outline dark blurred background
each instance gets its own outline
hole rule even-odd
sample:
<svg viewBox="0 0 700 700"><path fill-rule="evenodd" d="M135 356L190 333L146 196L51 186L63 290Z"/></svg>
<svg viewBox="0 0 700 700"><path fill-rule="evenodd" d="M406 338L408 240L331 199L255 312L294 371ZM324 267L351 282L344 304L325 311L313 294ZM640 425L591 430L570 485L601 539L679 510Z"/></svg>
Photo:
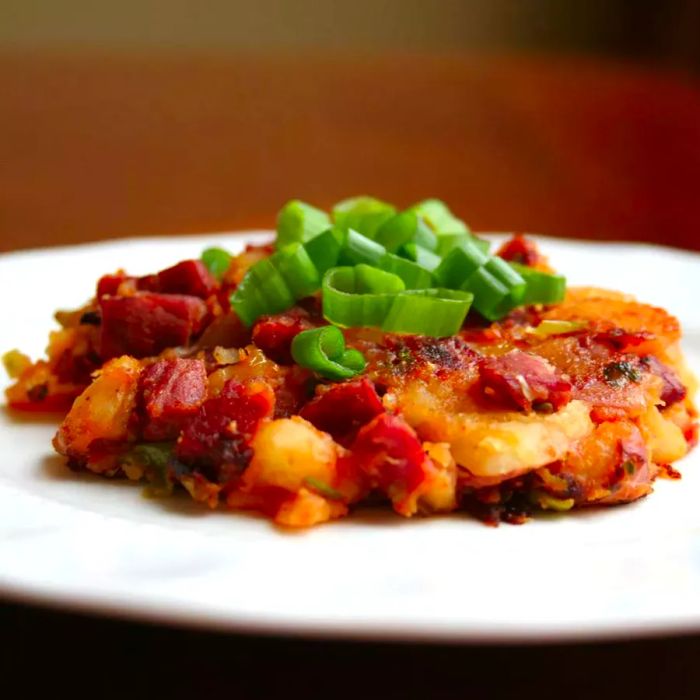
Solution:
<svg viewBox="0 0 700 700"><path fill-rule="evenodd" d="M418 50L527 50L601 53L691 68L700 68L700 4L691 0L359 0L344 2L309 0L259 0L253 3L242 0L123 0L119 2L96 2L92 0L3 0L3 20L0 24L0 41L4 46L27 47L64 46L134 48L219 49L302 48L307 47Z"/></svg>
<svg viewBox="0 0 700 700"><path fill-rule="evenodd" d="M689 0L363 0L344 2L304 0L124 0L115 3L86 0L1 0L0 11L0 250L129 235L206 231L271 225L279 205L294 195L325 205L353 193L368 192L406 204L427 194L447 199L475 228L490 230L526 229L576 237L657 241L700 248L700 95L700 2Z"/></svg>

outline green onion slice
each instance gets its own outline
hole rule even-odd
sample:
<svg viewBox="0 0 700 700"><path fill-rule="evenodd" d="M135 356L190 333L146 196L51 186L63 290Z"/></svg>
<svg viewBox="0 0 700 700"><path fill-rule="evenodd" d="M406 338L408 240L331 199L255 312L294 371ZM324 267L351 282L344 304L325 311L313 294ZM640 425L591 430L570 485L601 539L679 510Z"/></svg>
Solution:
<svg viewBox="0 0 700 700"><path fill-rule="evenodd" d="M452 233L469 232L469 229L465 222L455 217L445 203L437 199L427 199L413 205L409 210L414 212L425 219L425 220L435 233L439 234L444 233Z"/></svg>
<svg viewBox="0 0 700 700"><path fill-rule="evenodd" d="M526 305L533 304L554 304L563 301L566 291L566 279L563 275L551 274L517 263L511 262L510 267L516 271L526 282L526 288L524 296L521 303Z"/></svg>
<svg viewBox="0 0 700 700"><path fill-rule="evenodd" d="M334 206L332 211L334 223L342 230L352 229L372 239L381 225L396 214L396 210L394 206L375 198L367 196L358 196L341 201Z"/></svg>
<svg viewBox="0 0 700 700"><path fill-rule="evenodd" d="M331 228L308 241L304 246L311 260L321 276L329 269L338 265L338 261L345 237L338 229Z"/></svg>
<svg viewBox="0 0 700 700"><path fill-rule="evenodd" d="M444 257L454 248L470 243L478 247L484 254L488 254L490 247L490 243L486 240L478 237L468 232L456 232L454 233L441 233L437 235L437 245L436 252L440 255Z"/></svg>
<svg viewBox="0 0 700 700"><path fill-rule="evenodd" d="M375 266L379 266L379 262L386 253L386 249L382 245L350 228L346 233L344 243L340 251L339 262L342 265L354 265L362 263Z"/></svg>
<svg viewBox="0 0 700 700"><path fill-rule="evenodd" d="M327 213L299 200L290 200L279 212L277 222L277 232L276 247L279 249L291 243L298 242L303 243L320 234L331 226L330 218Z"/></svg>
<svg viewBox="0 0 700 700"><path fill-rule="evenodd" d="M319 289L321 280L317 269L304 246L298 243L294 243L277 252L270 257L272 263L285 280L290 291L295 300L311 295Z"/></svg>
<svg viewBox="0 0 700 700"><path fill-rule="evenodd" d="M391 253L387 253L379 260L379 265L382 270L395 274L401 278L405 285L406 289L423 289L432 287L434 280L433 276L427 269L416 263Z"/></svg>
<svg viewBox="0 0 700 700"><path fill-rule="evenodd" d="M381 329L387 332L418 334L434 337L444 337L456 334L462 325L473 300L473 294L458 290L434 288L407 291L396 296Z"/></svg>
<svg viewBox="0 0 700 700"><path fill-rule="evenodd" d="M320 286L320 276L316 267L304 247L299 243L293 243L278 251L269 257L258 262L249 269L241 283L231 297L231 304L245 325L250 326L261 316L279 313L291 307L297 300L314 293Z"/></svg>
<svg viewBox="0 0 700 700"><path fill-rule="evenodd" d="M291 347L291 351L293 358L297 364L312 370L329 379L348 379L357 375L365 369L366 363L364 356L358 351L354 349L346 349L344 337L340 329L335 326L330 325L301 332L294 337Z"/></svg>
<svg viewBox="0 0 700 700"><path fill-rule="evenodd" d="M415 243L411 242L406 244L399 249L398 254L414 262L430 272L434 272L441 263L442 259L439 255Z"/></svg>
<svg viewBox="0 0 700 700"><path fill-rule="evenodd" d="M325 273L322 285L322 300L324 317L332 323L345 327L381 326L388 312L395 295L404 290L405 286L401 278L396 275L361 264L354 267L336 267Z"/></svg>
<svg viewBox="0 0 700 700"><path fill-rule="evenodd" d="M502 318L511 308L509 295L510 291L506 285L495 277L484 267L480 267L467 279L462 288L474 293L474 308L487 319L493 321Z"/></svg>
<svg viewBox="0 0 700 700"><path fill-rule="evenodd" d="M323 279L323 310L325 318L336 325L347 327L377 327L389 332L411 333L440 337L452 335L458 331L465 319L474 296L470 293L458 290L434 289L404 290L404 283L399 276L364 265L355 267L342 267L329 270Z"/></svg>
<svg viewBox="0 0 700 700"><path fill-rule="evenodd" d="M468 243L454 248L445 256L435 272L438 282L444 287L456 289L460 288L473 273L489 261L489 257L485 254L474 244Z"/></svg>
<svg viewBox="0 0 700 700"><path fill-rule="evenodd" d="M383 245L390 252L396 252L405 244L411 242L429 250L435 250L437 246L437 237L423 219L413 211L409 210L401 213L384 222L376 232L375 240Z"/></svg>
<svg viewBox="0 0 700 700"><path fill-rule="evenodd" d="M214 277L220 280L227 271L231 263L232 257L228 252L223 249L215 247L205 249L202 253L201 258L203 263Z"/></svg>

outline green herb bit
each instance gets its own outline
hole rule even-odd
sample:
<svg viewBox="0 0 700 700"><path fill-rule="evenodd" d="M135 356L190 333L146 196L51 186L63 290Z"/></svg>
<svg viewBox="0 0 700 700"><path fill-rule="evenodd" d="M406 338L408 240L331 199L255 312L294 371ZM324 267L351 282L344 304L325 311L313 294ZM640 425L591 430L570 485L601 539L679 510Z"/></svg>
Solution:
<svg viewBox="0 0 700 700"><path fill-rule="evenodd" d="M603 370L604 379L610 386L619 387L623 386L630 382L637 383L641 378L639 371L628 361L621 361L608 364Z"/></svg>
<svg viewBox="0 0 700 700"><path fill-rule="evenodd" d="M564 512L572 509L575 504L575 500L572 498L563 499L559 498L540 490L536 490L530 493L529 497L532 502L544 510L552 510L558 512Z"/></svg>
<svg viewBox="0 0 700 700"><path fill-rule="evenodd" d="M324 482L313 477L306 477L303 482L317 493L331 500L342 500L343 496L339 491L333 488Z"/></svg>

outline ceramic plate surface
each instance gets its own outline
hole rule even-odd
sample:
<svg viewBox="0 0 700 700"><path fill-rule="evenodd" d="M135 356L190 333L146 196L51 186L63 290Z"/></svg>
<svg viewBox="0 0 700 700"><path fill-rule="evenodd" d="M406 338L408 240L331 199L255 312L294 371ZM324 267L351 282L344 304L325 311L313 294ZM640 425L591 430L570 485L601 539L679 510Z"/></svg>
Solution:
<svg viewBox="0 0 700 700"><path fill-rule="evenodd" d="M242 631L411 640L526 641L618 637L700 630L700 450L677 464L684 477L680 482L658 481L653 496L631 505L539 518L525 525L489 528L462 515L406 520L392 514L361 511L344 520L297 533L281 532L264 519L244 514L207 511L185 498L147 500L139 486L70 473L50 448L56 422L12 416L0 409L0 594L10 598L142 619ZM77 307L91 296L98 275L122 267L140 275L197 255L212 242L235 250L266 235L258 233L132 240L0 255L0 349L20 348L36 356L42 353L55 309ZM696 372L700 367L700 255L658 247L541 239L545 252L571 283L622 289L677 314L685 327L684 348Z"/></svg>

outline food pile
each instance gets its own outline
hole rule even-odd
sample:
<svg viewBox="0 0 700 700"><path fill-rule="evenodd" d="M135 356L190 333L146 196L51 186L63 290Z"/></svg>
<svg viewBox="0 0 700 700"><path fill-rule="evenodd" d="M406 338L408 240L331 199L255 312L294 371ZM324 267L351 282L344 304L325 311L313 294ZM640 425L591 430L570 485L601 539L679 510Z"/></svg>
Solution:
<svg viewBox="0 0 700 700"><path fill-rule="evenodd" d="M3 362L15 382L7 391L8 406L19 411L59 411L66 414L53 442L71 469L146 482L149 493L162 497L180 489L208 506L259 511L283 526L304 527L346 515L358 503L386 504L405 517L463 510L491 524L525 521L534 512L630 502L650 493L656 476L677 476L671 464L685 455L697 441L696 411L691 399L696 383L681 354L679 322L664 310L638 302L623 293L589 288L567 289L565 278L554 272L533 241L517 234L494 252L439 200L425 200L403 211L369 196L339 202L330 214L294 199L279 213L276 240L268 245L250 245L237 256L217 247L150 275L135 277L122 270L99 278L94 298L81 309L55 314L61 328L51 333L46 359L33 362L18 351L7 352Z"/></svg>

